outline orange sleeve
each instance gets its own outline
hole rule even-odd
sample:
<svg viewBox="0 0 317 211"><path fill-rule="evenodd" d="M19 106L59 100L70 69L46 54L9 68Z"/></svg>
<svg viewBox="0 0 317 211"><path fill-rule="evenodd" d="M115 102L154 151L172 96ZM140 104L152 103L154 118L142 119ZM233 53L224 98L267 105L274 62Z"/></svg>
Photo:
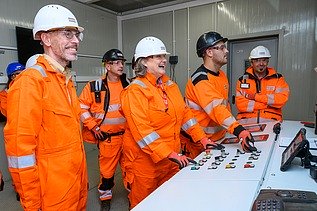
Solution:
<svg viewBox="0 0 317 211"><path fill-rule="evenodd" d="M21 74L20 78L10 87L8 94L8 120L4 130L6 152L8 159L9 169L17 191L20 195L24 210L38 210L41 206L41 193L38 168L35 157L37 145L37 137L41 128L42 114L42 97L44 88L43 85L43 78L39 79L31 75Z"/></svg>
<svg viewBox="0 0 317 211"><path fill-rule="evenodd" d="M90 130L97 125L97 123L93 117L91 116L90 109L93 103L94 99L92 98L92 94L93 94L90 89L90 83L88 82L83 89L79 97L79 99L81 110L81 121L82 121L84 126L86 127Z"/></svg>
<svg viewBox="0 0 317 211"><path fill-rule="evenodd" d="M1 113L5 116L7 116L7 92L5 89L1 91L0 94L0 109Z"/></svg>

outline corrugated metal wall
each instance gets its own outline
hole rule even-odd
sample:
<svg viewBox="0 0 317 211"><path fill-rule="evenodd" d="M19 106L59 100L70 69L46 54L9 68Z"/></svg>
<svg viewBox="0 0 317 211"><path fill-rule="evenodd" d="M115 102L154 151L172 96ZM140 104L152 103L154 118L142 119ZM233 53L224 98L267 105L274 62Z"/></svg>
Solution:
<svg viewBox="0 0 317 211"><path fill-rule="evenodd" d="M196 56L195 49L196 41L201 34L207 31L214 30L220 32L223 36L232 37L255 33L276 30L284 30L282 50L281 67L278 71L284 75L290 86L291 94L289 101L284 109L284 118L292 120L313 120L314 114L314 107L317 100L317 74L312 70L317 64L317 28L316 18L317 14L317 0L229 0L221 2L212 3L194 7L186 8L139 18L123 20L122 26L123 50L125 54L132 57L134 49L138 41L145 36L152 35L156 36L164 42L171 53L174 50L179 57L179 62L176 67L176 80L183 91L189 74L193 71L201 64L201 60ZM175 34L171 27L173 20L173 13L174 11ZM174 43L175 49L172 49Z"/></svg>

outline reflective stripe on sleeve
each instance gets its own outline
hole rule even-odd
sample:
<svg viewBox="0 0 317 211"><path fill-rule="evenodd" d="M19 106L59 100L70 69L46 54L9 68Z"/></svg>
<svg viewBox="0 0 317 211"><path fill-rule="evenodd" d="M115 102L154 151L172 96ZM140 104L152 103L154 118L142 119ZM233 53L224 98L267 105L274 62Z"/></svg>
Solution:
<svg viewBox="0 0 317 211"><path fill-rule="evenodd" d="M223 130L224 129L220 126L216 126L214 127L202 127L202 128L206 134L213 134L219 131Z"/></svg>
<svg viewBox="0 0 317 211"><path fill-rule="evenodd" d="M273 105L274 103L274 94L269 94L267 95L268 99L268 105Z"/></svg>
<svg viewBox="0 0 317 211"><path fill-rule="evenodd" d="M277 93L288 92L289 92L289 88L276 88L275 92Z"/></svg>
<svg viewBox="0 0 317 211"><path fill-rule="evenodd" d="M227 129L229 128L229 126L233 124L236 120L233 116L232 116L228 117L228 118L224 120L222 125Z"/></svg>
<svg viewBox="0 0 317 211"><path fill-rule="evenodd" d="M166 83L167 86L169 86L173 84L173 81L172 80L168 80Z"/></svg>
<svg viewBox="0 0 317 211"><path fill-rule="evenodd" d="M192 109L200 111L198 110L202 110L202 108L197 104L192 101L191 101L186 98L185 101L188 107Z"/></svg>
<svg viewBox="0 0 317 211"><path fill-rule="evenodd" d="M92 116L91 115L89 112L85 112L81 114L80 118L82 122L86 119Z"/></svg>
<svg viewBox="0 0 317 211"><path fill-rule="evenodd" d="M219 105L226 105L226 101L223 99L215 99L211 101L204 109L207 114L210 114L214 108L218 106Z"/></svg>
<svg viewBox="0 0 317 211"><path fill-rule="evenodd" d="M84 104L80 104L80 108L83 109L89 109L90 107Z"/></svg>
<svg viewBox="0 0 317 211"><path fill-rule="evenodd" d="M137 142L137 143L141 149L142 148L143 148L147 146L156 140L160 138L160 136L155 132L153 132L149 134L142 139Z"/></svg>
<svg viewBox="0 0 317 211"><path fill-rule="evenodd" d="M249 100L246 111L249 112L253 112L255 104L255 101L253 100Z"/></svg>
<svg viewBox="0 0 317 211"><path fill-rule="evenodd" d="M188 129L196 124L197 124L197 120L194 118L192 118L187 121L187 122L182 125L182 129L185 131L189 130Z"/></svg>
<svg viewBox="0 0 317 211"><path fill-rule="evenodd" d="M7 156L8 162L8 167L10 168L14 168L18 169L30 167L35 166L36 162L34 153L30 155L20 156Z"/></svg>

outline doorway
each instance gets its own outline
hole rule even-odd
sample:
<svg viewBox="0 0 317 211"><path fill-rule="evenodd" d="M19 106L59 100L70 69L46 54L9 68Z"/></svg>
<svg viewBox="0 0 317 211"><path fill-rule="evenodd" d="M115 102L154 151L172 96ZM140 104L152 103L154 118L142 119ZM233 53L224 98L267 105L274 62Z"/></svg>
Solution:
<svg viewBox="0 0 317 211"><path fill-rule="evenodd" d="M234 99L236 87L237 79L242 76L247 68L250 66L249 56L252 49L260 45L264 46L269 49L271 56L268 66L278 70L278 65L279 57L278 59L279 38L279 34L274 35L259 37L254 37L239 39L232 39L228 41L229 56L228 69L227 73L230 86L229 95L232 113L235 117L237 115L237 111L236 106L232 103L234 103Z"/></svg>

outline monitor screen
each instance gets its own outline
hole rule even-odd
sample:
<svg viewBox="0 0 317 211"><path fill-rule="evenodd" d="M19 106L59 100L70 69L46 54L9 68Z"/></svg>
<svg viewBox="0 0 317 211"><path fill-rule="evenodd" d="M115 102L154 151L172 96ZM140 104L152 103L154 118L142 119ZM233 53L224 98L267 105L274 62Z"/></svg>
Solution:
<svg viewBox="0 0 317 211"><path fill-rule="evenodd" d="M287 170L291 163L294 158L302 148L304 143L308 142L306 140L306 130L303 128L301 128L296 135L292 141L282 154L281 166L281 170L283 171Z"/></svg>
<svg viewBox="0 0 317 211"><path fill-rule="evenodd" d="M43 49L42 45L41 45L39 40L34 40L33 37L32 29L20 27L16 26L16 37L17 41L18 59L19 63L25 65L28 59L35 54L41 54L44 52Z"/></svg>

